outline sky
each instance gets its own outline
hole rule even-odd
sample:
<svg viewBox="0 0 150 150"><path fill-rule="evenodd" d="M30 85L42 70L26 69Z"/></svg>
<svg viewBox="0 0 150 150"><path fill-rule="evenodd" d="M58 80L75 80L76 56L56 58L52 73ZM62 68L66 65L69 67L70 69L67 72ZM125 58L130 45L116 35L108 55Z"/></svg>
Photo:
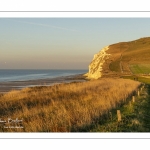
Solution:
<svg viewBox="0 0 150 150"><path fill-rule="evenodd" d="M144 37L150 37L150 18L0 18L0 69L88 69L88 67L93 58L94 54L98 53L103 47L116 43L121 42L125 42L135 40Z"/></svg>

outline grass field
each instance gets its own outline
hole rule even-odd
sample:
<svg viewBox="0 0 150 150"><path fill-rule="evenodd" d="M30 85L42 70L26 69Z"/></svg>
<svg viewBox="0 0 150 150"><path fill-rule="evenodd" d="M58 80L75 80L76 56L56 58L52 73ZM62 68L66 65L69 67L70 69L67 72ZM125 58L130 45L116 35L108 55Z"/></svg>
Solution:
<svg viewBox="0 0 150 150"><path fill-rule="evenodd" d="M9 128L3 128L3 126L0 126L0 132L78 132L89 131L91 127L98 123L101 120L105 119L104 115L109 115L109 113L112 109L116 109L125 103L127 98L132 95L137 88L141 85L140 82L130 80L126 79L114 79L104 78L100 80L89 81L82 83L73 83L63 84L47 87L40 87L26 88L20 91L12 91L6 94L0 94L0 109L1 119L4 120L7 118L11 118L13 119L17 118L23 120L23 128L19 129Z"/></svg>
<svg viewBox="0 0 150 150"><path fill-rule="evenodd" d="M150 64L132 64L134 65L130 65L130 68L133 74L149 74L150 72Z"/></svg>

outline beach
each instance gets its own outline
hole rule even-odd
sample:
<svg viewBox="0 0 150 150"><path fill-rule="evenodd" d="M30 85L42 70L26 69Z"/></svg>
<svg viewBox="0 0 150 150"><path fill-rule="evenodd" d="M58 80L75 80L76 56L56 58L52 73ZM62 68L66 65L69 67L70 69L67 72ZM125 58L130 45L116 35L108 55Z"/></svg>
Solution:
<svg viewBox="0 0 150 150"><path fill-rule="evenodd" d="M84 76L82 75L84 74L75 74L77 75L62 76L53 78L39 79L34 80L18 81L14 81L0 82L0 93L4 93L8 92L12 90L20 90L27 87L42 86L51 86L55 84L67 83L74 82L82 82L86 81Z"/></svg>

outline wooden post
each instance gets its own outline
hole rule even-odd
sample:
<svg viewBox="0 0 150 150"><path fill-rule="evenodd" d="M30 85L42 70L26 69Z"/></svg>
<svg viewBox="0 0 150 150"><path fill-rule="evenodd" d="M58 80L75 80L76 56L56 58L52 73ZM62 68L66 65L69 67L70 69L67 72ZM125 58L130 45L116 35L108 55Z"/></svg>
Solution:
<svg viewBox="0 0 150 150"><path fill-rule="evenodd" d="M121 114L120 110L117 110L117 112L118 122L121 121Z"/></svg>
<svg viewBox="0 0 150 150"><path fill-rule="evenodd" d="M140 93L138 89L137 93L139 97L140 95Z"/></svg>
<svg viewBox="0 0 150 150"><path fill-rule="evenodd" d="M135 96L132 96L132 101L134 104L135 100Z"/></svg>

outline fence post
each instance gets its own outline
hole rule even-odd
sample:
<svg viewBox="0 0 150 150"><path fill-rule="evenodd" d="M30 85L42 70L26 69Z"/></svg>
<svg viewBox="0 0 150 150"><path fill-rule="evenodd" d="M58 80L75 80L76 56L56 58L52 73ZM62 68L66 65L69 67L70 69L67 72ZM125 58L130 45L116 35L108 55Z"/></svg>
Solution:
<svg viewBox="0 0 150 150"><path fill-rule="evenodd" d="M121 121L121 114L120 110L117 110L117 112L118 122Z"/></svg>
<svg viewBox="0 0 150 150"><path fill-rule="evenodd" d="M132 96L132 101L134 104L135 100L135 96Z"/></svg>
<svg viewBox="0 0 150 150"><path fill-rule="evenodd" d="M137 93L139 97L140 95L140 91L138 89Z"/></svg>

